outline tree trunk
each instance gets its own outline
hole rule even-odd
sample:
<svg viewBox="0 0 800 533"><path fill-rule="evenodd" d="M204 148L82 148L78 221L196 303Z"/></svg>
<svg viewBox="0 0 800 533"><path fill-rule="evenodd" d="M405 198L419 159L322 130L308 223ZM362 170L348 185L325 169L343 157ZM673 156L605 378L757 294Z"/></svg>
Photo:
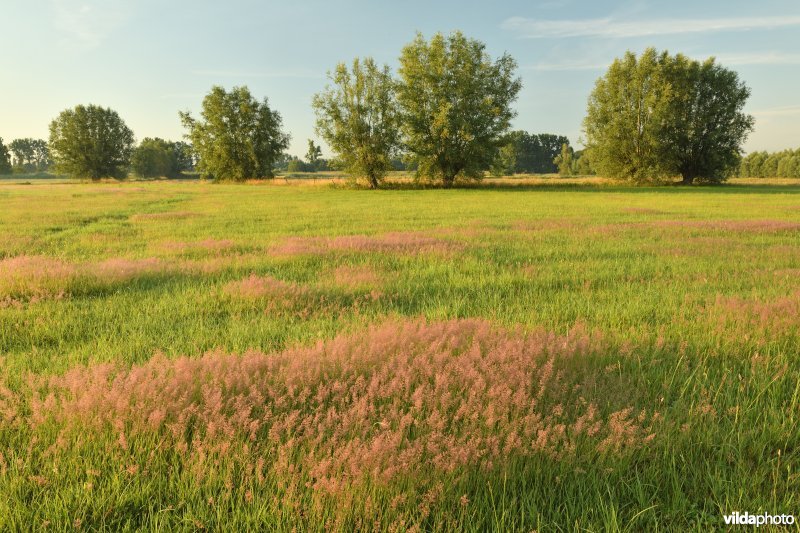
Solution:
<svg viewBox="0 0 800 533"><path fill-rule="evenodd" d="M684 185L692 185L695 178L695 176L691 173L683 173L682 176L682 180L681 184Z"/></svg>
<svg viewBox="0 0 800 533"><path fill-rule="evenodd" d="M445 174L443 178L443 187L448 189L452 187L454 183L455 175L453 175Z"/></svg>
<svg viewBox="0 0 800 533"><path fill-rule="evenodd" d="M377 189L379 185L377 178L374 176L370 175L369 177L368 175L368 180L370 189Z"/></svg>

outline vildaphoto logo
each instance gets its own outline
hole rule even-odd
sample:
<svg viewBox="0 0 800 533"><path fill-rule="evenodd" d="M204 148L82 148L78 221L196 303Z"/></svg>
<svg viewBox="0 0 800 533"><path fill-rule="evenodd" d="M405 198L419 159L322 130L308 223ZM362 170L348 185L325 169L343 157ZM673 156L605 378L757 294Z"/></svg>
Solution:
<svg viewBox="0 0 800 533"><path fill-rule="evenodd" d="M792 515L771 515L766 513L760 514L751 514L747 512L741 513L737 512L722 516L726 525L753 525L757 526L768 525L795 525L795 517Z"/></svg>

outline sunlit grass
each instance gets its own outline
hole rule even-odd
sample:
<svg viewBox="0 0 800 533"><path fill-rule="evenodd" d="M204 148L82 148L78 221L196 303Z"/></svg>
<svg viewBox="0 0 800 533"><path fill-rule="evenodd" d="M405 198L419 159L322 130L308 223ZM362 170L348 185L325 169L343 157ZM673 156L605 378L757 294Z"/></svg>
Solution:
<svg viewBox="0 0 800 533"><path fill-rule="evenodd" d="M603 181L532 177L498 181L483 189L415 190L406 181L392 190L350 190L321 180L237 186L194 182L0 185L0 528L186 528L516 530L705 530L721 527L723 512L796 513L799 508L800 353L800 187L782 184L689 188L626 188Z"/></svg>

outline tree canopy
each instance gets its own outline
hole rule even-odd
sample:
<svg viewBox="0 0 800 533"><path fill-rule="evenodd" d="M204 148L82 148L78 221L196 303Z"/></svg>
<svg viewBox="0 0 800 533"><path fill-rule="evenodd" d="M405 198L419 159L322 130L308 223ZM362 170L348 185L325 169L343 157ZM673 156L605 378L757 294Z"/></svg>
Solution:
<svg viewBox="0 0 800 533"><path fill-rule="evenodd" d="M313 98L313 106L317 115L316 128L318 133L334 151L338 164L352 175L365 176L370 187L376 188L392 166L392 158L398 148L400 123L395 97L395 83L392 79L388 66L378 67L372 58L361 59L355 58L350 69L341 62L329 76L332 85Z"/></svg>
<svg viewBox="0 0 800 533"><path fill-rule="evenodd" d="M553 173L559 170L553 161L559 155L563 144L570 144L566 136L545 133L541 134L531 134L523 130L516 130L505 135L502 145L498 153L499 163L504 169L504 174L521 173Z"/></svg>
<svg viewBox="0 0 800 533"><path fill-rule="evenodd" d="M195 119L187 112L180 113L182 123L189 130L186 136L190 141L198 159L196 167L204 177L220 180L241 181L249 179L269 178L274 177L274 166L289 143L289 135L282 131L282 120L279 113L270 109L266 98L260 102L253 97L247 87L235 87L229 92L215 85L203 101L200 121Z"/></svg>
<svg viewBox="0 0 800 533"><path fill-rule="evenodd" d="M9 144L9 148L13 156L13 166L18 169L25 172L40 171L46 170L51 164L49 148L46 141L42 139L23 138L14 140Z"/></svg>
<svg viewBox="0 0 800 533"><path fill-rule="evenodd" d="M11 163L10 156L8 149L3 142L2 138L0 138L0 175L10 174L12 171L12 167Z"/></svg>
<svg viewBox="0 0 800 533"><path fill-rule="evenodd" d="M51 153L57 169L61 172L75 177L97 179L108 177L122 178L126 176L134 143L134 134L115 111L95 105L79 105L72 109L62 111L58 117L51 122L49 144Z"/></svg>
<svg viewBox="0 0 800 533"><path fill-rule="evenodd" d="M164 140L160 138L145 138L133 152L131 159L131 169L136 175L147 178L160 177L174 178L180 176L181 172L190 169L190 154L188 154L188 144L181 142L173 142Z"/></svg>
<svg viewBox="0 0 800 533"><path fill-rule="evenodd" d="M752 152L742 159L738 172L739 177L773 177L800 178L800 148L795 150L790 149L772 153L761 151Z"/></svg>
<svg viewBox="0 0 800 533"><path fill-rule="evenodd" d="M605 75L598 80L590 96L584 127L591 159L599 173L613 177L643 181L681 175L684 183L690 184L699 178L710 181L722 181L738 164L741 146L753 125L753 118L741 112L750 92L736 74L716 64L713 58L701 63L679 54L675 56L649 48L638 57L630 52L613 63Z"/></svg>
<svg viewBox="0 0 800 533"><path fill-rule="evenodd" d="M401 51L399 72L401 81L398 87L398 100L402 110L404 143L418 165L417 176L441 180L445 187L451 186L457 177L479 178L492 162L515 113L510 107L521 88L521 80L515 76L516 63L508 53L493 62L481 41L466 38L460 31L446 36L437 33L428 41L420 34Z"/></svg>

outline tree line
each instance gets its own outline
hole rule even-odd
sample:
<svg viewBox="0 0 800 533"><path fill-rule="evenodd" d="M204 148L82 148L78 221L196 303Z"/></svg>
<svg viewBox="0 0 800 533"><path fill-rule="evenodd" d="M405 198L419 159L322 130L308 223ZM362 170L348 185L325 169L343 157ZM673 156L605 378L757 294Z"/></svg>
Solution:
<svg viewBox="0 0 800 533"><path fill-rule="evenodd" d="M427 39L420 33L400 51L398 73L368 57L338 64L328 75L328 85L313 97L316 132L334 152L330 160L322 158L321 148L310 139L305 160L285 155L291 137L284 131L281 114L270 107L267 99L257 100L245 86L226 90L215 85L203 100L199 117L182 111L179 118L187 131L185 143L146 138L136 147L132 132L115 111L92 105L65 110L50 125L50 140L12 146L14 166L36 168L52 159L58 171L84 178L121 177L130 168L140 176L174 176L192 168L208 179L237 181L273 177L276 169L296 172L341 169L377 188L390 170L401 168L413 171L416 179L450 187L458 181L481 179L487 171L497 175L520 173L598 174L642 183L680 178L685 185L697 181L718 182L753 165L756 153L742 160L742 144L753 127L753 118L742 111L750 92L735 72L718 65L712 57L702 62L650 48L638 56L630 52L615 60L590 93L584 127L586 149L575 152L565 136L508 130L516 112L512 107L522 87L515 60L507 54L492 59L484 44L457 31L447 35L439 33ZM10 159L0 140L0 171ZM797 169L793 154L783 167Z"/></svg>
<svg viewBox="0 0 800 533"><path fill-rule="evenodd" d="M751 153L742 159L738 172L739 177L751 177L760 178L773 177L800 178L800 149L794 150L787 150L771 153L764 151L759 151Z"/></svg>

